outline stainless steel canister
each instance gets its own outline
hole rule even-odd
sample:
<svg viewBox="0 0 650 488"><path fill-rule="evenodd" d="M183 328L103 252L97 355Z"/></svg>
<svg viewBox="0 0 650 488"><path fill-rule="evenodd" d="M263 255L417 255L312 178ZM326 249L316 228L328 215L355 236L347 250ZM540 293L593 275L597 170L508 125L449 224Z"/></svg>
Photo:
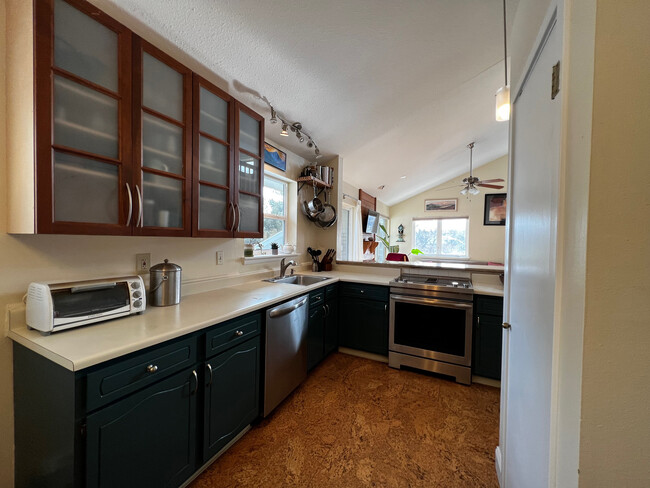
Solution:
<svg viewBox="0 0 650 488"><path fill-rule="evenodd" d="M182 268L174 263L170 263L166 258L163 263L158 264L150 268L150 296L149 303L154 306L167 306L179 304L181 296L181 276Z"/></svg>

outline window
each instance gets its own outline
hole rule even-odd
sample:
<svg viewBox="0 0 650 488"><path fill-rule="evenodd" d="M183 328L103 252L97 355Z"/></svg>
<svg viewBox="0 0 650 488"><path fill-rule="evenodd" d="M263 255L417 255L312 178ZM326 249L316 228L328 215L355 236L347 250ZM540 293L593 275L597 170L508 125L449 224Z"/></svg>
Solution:
<svg viewBox="0 0 650 488"><path fill-rule="evenodd" d="M263 201L263 235L262 239L245 239L245 242L254 244L259 251L259 244L264 249L270 249L272 243L277 243L280 248L287 242L287 229L288 185L283 181L268 174L264 174Z"/></svg>
<svg viewBox="0 0 650 488"><path fill-rule="evenodd" d="M340 237L339 250L337 260L347 261L350 260L351 225L352 220L351 216L352 212L352 208L344 203L338 218L338 226L340 233Z"/></svg>
<svg viewBox="0 0 650 488"><path fill-rule="evenodd" d="M425 255L435 257L464 258L468 258L468 238L469 218L448 218L444 219L422 219L413 221L413 237L414 248L421 250Z"/></svg>

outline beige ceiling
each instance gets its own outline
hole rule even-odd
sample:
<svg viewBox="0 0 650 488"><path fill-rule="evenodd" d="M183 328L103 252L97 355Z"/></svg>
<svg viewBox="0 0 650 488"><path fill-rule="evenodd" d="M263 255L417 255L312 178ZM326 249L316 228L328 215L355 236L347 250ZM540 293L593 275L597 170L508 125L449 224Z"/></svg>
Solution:
<svg viewBox="0 0 650 488"><path fill-rule="evenodd" d="M507 153L508 124L494 122L494 93L503 83L502 0L93 0L98 5L116 6L220 76L225 89L269 118L269 109L250 92L262 94L289 118L302 122L326 156L338 154L344 159L344 179L391 205L467 171L469 157L465 144L476 140L474 163L479 166ZM267 123L267 137L313 161L313 153L293 137L279 137L280 127ZM507 0L508 22L511 26L518 0Z"/></svg>

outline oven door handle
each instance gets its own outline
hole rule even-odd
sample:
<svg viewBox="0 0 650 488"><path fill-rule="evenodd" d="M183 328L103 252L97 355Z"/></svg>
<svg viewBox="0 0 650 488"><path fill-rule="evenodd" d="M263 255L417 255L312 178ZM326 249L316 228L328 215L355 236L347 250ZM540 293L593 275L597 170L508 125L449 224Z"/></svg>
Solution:
<svg viewBox="0 0 650 488"><path fill-rule="evenodd" d="M389 299L396 301L410 303L415 304L434 305L438 305L449 308L464 309L473 309L473 303L465 303L439 299L418 297L413 297L401 295L391 295Z"/></svg>

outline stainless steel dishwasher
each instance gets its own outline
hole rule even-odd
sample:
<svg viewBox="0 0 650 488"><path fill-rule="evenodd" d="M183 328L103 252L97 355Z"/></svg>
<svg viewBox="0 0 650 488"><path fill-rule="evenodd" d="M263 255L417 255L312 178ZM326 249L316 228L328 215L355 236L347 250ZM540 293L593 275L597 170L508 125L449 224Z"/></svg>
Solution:
<svg viewBox="0 0 650 488"><path fill-rule="evenodd" d="M265 417L295 389L307 377L307 359L306 342L308 315L307 311L308 295L304 295L267 310L266 319L265 379L263 416Z"/></svg>

